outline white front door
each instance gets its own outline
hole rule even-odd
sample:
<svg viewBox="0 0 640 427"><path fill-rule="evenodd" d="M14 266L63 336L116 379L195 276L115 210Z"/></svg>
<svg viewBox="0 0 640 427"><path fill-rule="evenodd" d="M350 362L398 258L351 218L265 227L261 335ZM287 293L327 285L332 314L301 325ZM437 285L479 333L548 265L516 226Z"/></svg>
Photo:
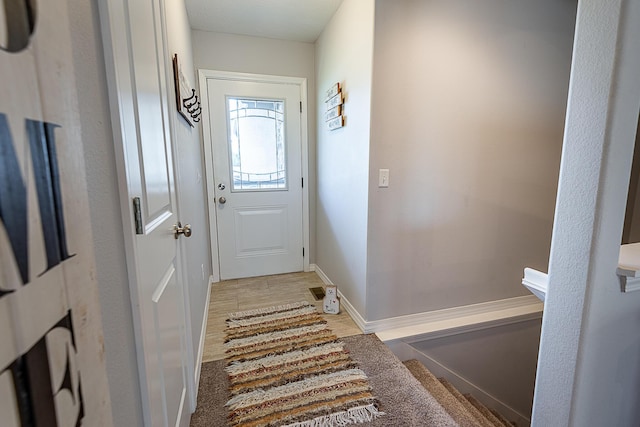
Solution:
<svg viewBox="0 0 640 427"><path fill-rule="evenodd" d="M221 280L227 279L303 271L303 204L301 116L301 85L288 83L207 78L206 83L208 123L211 139L205 139L213 160L207 158L209 179L216 196L210 199L210 209L215 215Z"/></svg>
<svg viewBox="0 0 640 427"><path fill-rule="evenodd" d="M105 28L107 68L113 75L110 90L112 108L119 121L114 122L114 133L120 170L121 196L134 320L145 424L149 426L186 426L190 416L187 403L187 385L186 326L183 282L180 267L180 245L174 230L178 222L172 155L172 144L168 118L167 57L163 35L163 0L105 0L102 17ZM121 34L130 34L124 39Z"/></svg>

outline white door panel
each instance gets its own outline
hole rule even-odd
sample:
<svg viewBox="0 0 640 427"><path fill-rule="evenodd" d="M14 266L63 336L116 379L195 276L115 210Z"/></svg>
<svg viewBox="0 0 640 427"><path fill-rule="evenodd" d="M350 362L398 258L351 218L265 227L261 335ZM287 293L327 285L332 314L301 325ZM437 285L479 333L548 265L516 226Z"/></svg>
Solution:
<svg viewBox="0 0 640 427"><path fill-rule="evenodd" d="M236 257L276 254L280 254L289 250L287 231L287 205L282 206L253 208L236 208L235 213L234 223L236 246Z"/></svg>
<svg viewBox="0 0 640 427"><path fill-rule="evenodd" d="M179 240L174 238L174 227L178 222L173 166L171 133L168 124L167 80L165 59L169 58L165 49L163 12L164 4L162 0L105 0L107 12L103 18L110 30L106 37L112 50L107 52L107 62L113 66L117 84L110 86L113 107L121 121L114 124L119 145L119 161L125 166L119 175L125 227L125 237L130 244L127 254L130 272L130 281L145 424L149 426L188 426L189 413L185 400L187 389L186 319L183 276L181 271ZM132 201L135 197L140 199L140 224L132 228L136 215ZM122 32L131 32L128 39L119 38Z"/></svg>
<svg viewBox="0 0 640 427"><path fill-rule="evenodd" d="M212 175L216 202L210 201L210 208L216 215L218 249L221 279L226 279L300 271L304 269L303 248L303 190L302 186L301 85L273 82L244 81L209 78L207 82L208 123L210 127L210 151L213 159L207 161L208 173Z"/></svg>

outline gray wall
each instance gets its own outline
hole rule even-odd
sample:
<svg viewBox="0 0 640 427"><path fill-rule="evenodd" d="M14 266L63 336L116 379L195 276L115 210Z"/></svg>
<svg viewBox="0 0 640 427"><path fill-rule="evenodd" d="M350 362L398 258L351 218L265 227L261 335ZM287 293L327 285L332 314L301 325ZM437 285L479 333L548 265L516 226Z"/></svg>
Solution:
<svg viewBox="0 0 640 427"><path fill-rule="evenodd" d="M315 116L316 110L314 59L314 45L310 43L297 42L194 30L192 33L194 66L196 70L202 69L297 77L307 78L308 91L308 123L309 163L308 167L309 175L305 181L309 187L310 233L310 239L309 258L311 263L315 263L316 255L316 124Z"/></svg>
<svg viewBox="0 0 640 427"><path fill-rule="evenodd" d="M97 3L78 0L70 0L69 5L71 29L82 137L84 145L86 175L96 263L96 271L102 315L107 372L110 389L114 426L141 426L143 421L130 296L124 246L112 133L98 11Z"/></svg>
<svg viewBox="0 0 640 427"><path fill-rule="evenodd" d="M374 0L345 0L316 42L316 66L318 107L318 140L317 247L316 263L335 284L360 314L366 318L366 270L367 232L369 149L369 138L371 99L371 81L373 44ZM345 97L344 111L346 126L337 130L329 131L324 124L324 93L337 82L341 83Z"/></svg>
<svg viewBox="0 0 640 427"><path fill-rule="evenodd" d="M528 294L520 283L525 266L547 271L568 86L576 5L574 0L513 1L483 0L472 2L457 0L377 0L376 5L371 132L367 279L368 321ZM390 168L390 188L377 188L379 168Z"/></svg>
<svg viewBox="0 0 640 427"><path fill-rule="evenodd" d="M412 346L474 385L478 387L498 400L519 412L528 418L532 408L541 320L533 320L477 331L415 343Z"/></svg>

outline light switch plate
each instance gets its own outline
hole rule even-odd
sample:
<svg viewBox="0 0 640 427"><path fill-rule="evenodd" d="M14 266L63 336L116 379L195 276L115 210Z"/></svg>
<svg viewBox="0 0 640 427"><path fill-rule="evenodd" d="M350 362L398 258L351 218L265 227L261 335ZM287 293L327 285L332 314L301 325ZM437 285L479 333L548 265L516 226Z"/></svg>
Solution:
<svg viewBox="0 0 640 427"><path fill-rule="evenodd" d="M379 169L379 182L378 186L381 188L385 188L389 187L389 169Z"/></svg>

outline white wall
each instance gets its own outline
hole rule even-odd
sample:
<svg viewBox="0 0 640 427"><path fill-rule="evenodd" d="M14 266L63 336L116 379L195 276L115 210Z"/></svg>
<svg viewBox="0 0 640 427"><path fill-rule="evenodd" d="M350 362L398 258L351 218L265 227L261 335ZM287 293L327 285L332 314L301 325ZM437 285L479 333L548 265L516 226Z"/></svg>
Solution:
<svg viewBox="0 0 640 427"><path fill-rule="evenodd" d="M316 251L316 124L315 116L316 106L315 91L314 44L306 43L194 30L192 34L194 68L200 69L298 77L306 78L308 87L308 123L309 163L308 167L309 175L305 180L309 189L310 231L310 239L309 258L311 263L315 263Z"/></svg>
<svg viewBox="0 0 640 427"><path fill-rule="evenodd" d="M318 107L318 144L317 153L318 175L317 208L317 248L316 263L334 283L362 316L366 317L366 271L369 149L374 12L374 0L345 0L316 42L316 68ZM330 132L324 125L324 92L337 82L341 83L345 97L344 113L346 117L345 127Z"/></svg>
<svg viewBox="0 0 640 427"><path fill-rule="evenodd" d="M612 0L605 4L597 0L580 0L578 9L575 44L557 203L549 267L549 288L545 303L532 422L532 426L636 426L640 417L640 329L637 324L640 307L640 292L622 293L616 272L640 101L640 82L637 76L640 69L640 2L633 0Z"/></svg>
<svg viewBox="0 0 640 427"><path fill-rule="evenodd" d="M69 5L74 61L82 136L84 147L86 175L96 264L96 271L102 315L105 355L112 407L114 426L141 426L143 422L131 305L125 256L117 178L115 171L115 159L99 19L96 3L79 0L70 0Z"/></svg>
<svg viewBox="0 0 640 427"><path fill-rule="evenodd" d="M183 224L188 223L192 226L192 237L181 239L182 248L186 263L186 276L189 293L188 308L191 316L192 354L194 365L197 361L200 341L205 311L209 277L211 273L211 260L209 238L209 229L207 213L206 187L204 175L203 151L200 125L190 126L175 110L175 95L171 84L170 105L170 110L174 117L174 142L178 155L174 160L179 178L176 182L180 219ZM184 0L165 0L167 25L168 47L171 56L177 53L182 70L192 88L197 88L197 77L194 72L192 49L191 33Z"/></svg>
<svg viewBox="0 0 640 427"><path fill-rule="evenodd" d="M575 0L512 1L484 0L471 2L456 0L377 0L376 5L370 159L368 269L368 321L528 294L520 284L524 266L547 270L568 84L576 4ZM376 187L379 168L390 168L390 186L386 189Z"/></svg>

